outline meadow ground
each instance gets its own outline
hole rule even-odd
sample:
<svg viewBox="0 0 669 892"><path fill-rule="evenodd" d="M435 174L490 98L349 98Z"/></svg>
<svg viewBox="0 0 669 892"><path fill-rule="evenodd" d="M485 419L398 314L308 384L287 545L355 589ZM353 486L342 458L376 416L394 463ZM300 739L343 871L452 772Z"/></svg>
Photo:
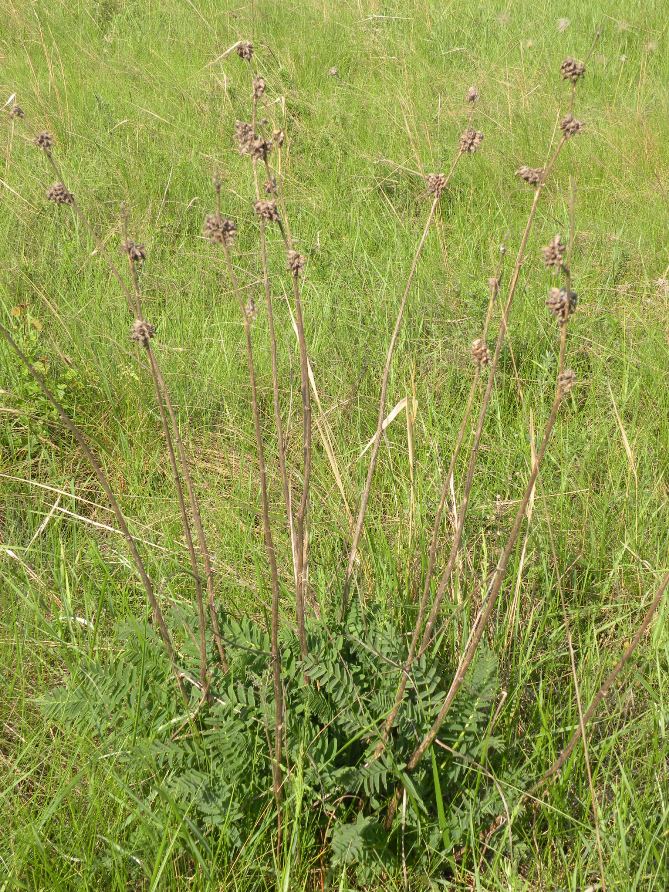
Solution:
<svg viewBox="0 0 669 892"><path fill-rule="evenodd" d="M389 408L405 397L415 401L414 450L409 452L404 414L390 424L382 446L361 553L359 596L374 609L401 617L420 581L439 491L472 375L468 344L479 332L501 241L515 257L532 195L514 171L543 164L569 93L558 72L563 57L585 58L600 31L577 102L586 131L568 144L542 201L530 242L482 445L460 567L447 598L468 607L492 566L528 474L530 428L541 429L550 408L557 357L556 329L543 304L551 278L538 249L568 227L569 178L574 182L576 231L572 267L580 305L571 325L568 358L579 384L559 419L524 537L512 560L489 638L499 657L503 690L495 735L518 749L536 774L547 768L578 720L560 592L564 595L582 701L588 702L632 635L669 560L668 472L669 198L669 21L665 1L581 0L464 4L368 0L234 3L199 0L70 3L2 0L1 101L15 93L33 128L53 131L69 183L109 244L119 240L118 206L125 201L137 237L149 251L143 278L147 315L159 330L159 353L180 418L217 564L220 601L231 610L263 615L268 595L241 324L200 227L212 204L211 174L222 174L225 211L252 230L252 180L231 139L235 119L248 117L248 73L236 55L219 58L240 37L253 39L273 119L287 131L285 185L292 230L309 263L303 287L307 335L319 396L331 427L348 503L355 509L368 465L359 453L374 431L385 351L426 205L420 174L446 168L467 120L466 92L477 85L476 125L486 134L480 152L460 162L419 265L389 381ZM116 626L126 615L145 616L144 602L100 491L80 454L14 356L0 348L0 602L0 890L97 888L96 860L123 847L126 829L145 814L99 739L46 721L40 702L86 657L117 652ZM189 598L189 580L152 391L131 347L124 299L76 219L44 201L47 164L7 115L0 133L2 320L47 372L61 399L95 444L137 536L144 540L161 597L167 603ZM669 885L669 641L666 604L592 726L589 753L599 819L594 818L582 747L571 758L568 781L553 786L534 819L518 821L509 846L482 861L463 861L437 889L665 890ZM324 608L341 592L348 524L329 461L316 441L311 525L313 598ZM138 889L257 889L253 847L230 867L221 851L207 873L191 870L182 856L185 828L175 819L160 828L162 846L144 854L148 867ZM299 359L289 318L281 311L278 326L291 466L299 470ZM271 417L271 381L263 312L255 322L262 412ZM250 284L259 282L252 237L241 235L240 263ZM311 874L284 874L266 887L315 888ZM289 587L288 545L279 534L280 564ZM128 887L122 869L108 873L109 888ZM271 494L278 505L281 487L271 458ZM272 237L272 264L280 270L283 255ZM409 888L429 888L423 876L408 876ZM596 826L606 873L600 876ZM445 644L457 649L461 628Z"/></svg>

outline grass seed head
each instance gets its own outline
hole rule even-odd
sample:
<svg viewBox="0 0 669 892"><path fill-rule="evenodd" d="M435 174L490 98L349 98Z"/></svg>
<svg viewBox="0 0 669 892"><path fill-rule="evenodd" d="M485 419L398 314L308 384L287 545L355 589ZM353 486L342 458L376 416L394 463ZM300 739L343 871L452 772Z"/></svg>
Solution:
<svg viewBox="0 0 669 892"><path fill-rule="evenodd" d="M583 126L582 122L575 119L572 114L568 114L562 121L560 126L565 138L570 138L577 134L582 130Z"/></svg>
<svg viewBox="0 0 669 892"><path fill-rule="evenodd" d="M542 248L542 253L545 265L550 268L557 270L561 269L563 265L566 251L566 247L562 242L559 234L552 239L548 245Z"/></svg>
<svg viewBox="0 0 669 892"><path fill-rule="evenodd" d="M575 83L585 75L585 64L582 62L569 57L567 57L562 63L560 67L560 72L563 79L568 80Z"/></svg>
<svg viewBox="0 0 669 892"><path fill-rule="evenodd" d="M466 99L468 103L476 103L478 100L480 95L478 90L475 86L471 86L468 91Z"/></svg>
<svg viewBox="0 0 669 892"><path fill-rule="evenodd" d="M37 135L34 140L34 144L41 149L48 152L53 148L55 142L53 136L48 132L44 131Z"/></svg>
<svg viewBox="0 0 669 892"><path fill-rule="evenodd" d="M259 75L253 78L253 94L254 98L258 99L265 93L266 87L266 82L263 77Z"/></svg>
<svg viewBox="0 0 669 892"><path fill-rule="evenodd" d="M272 140L273 144L279 147L282 147L285 141L285 132L281 129L274 129L272 136Z"/></svg>
<svg viewBox="0 0 669 892"><path fill-rule="evenodd" d="M237 231L237 227L233 220L221 216L219 213L207 215L204 222L203 231L204 236L213 244L221 244L229 247L233 244Z"/></svg>
<svg viewBox="0 0 669 892"><path fill-rule="evenodd" d="M238 42L236 49L238 56L242 59L250 62L253 56L254 50L253 43L250 41L245 41L243 40Z"/></svg>
<svg viewBox="0 0 669 892"><path fill-rule="evenodd" d="M155 331L155 327L144 320L136 319L131 327L130 338L134 341L145 347L149 346L150 339L154 337Z"/></svg>
<svg viewBox="0 0 669 892"><path fill-rule="evenodd" d="M277 190L277 186L276 179L272 177L264 182L264 190L267 195L276 194Z"/></svg>
<svg viewBox="0 0 669 892"><path fill-rule="evenodd" d="M254 207L256 214L262 219L269 222L279 222L279 215L276 202L273 200L259 200L255 202Z"/></svg>
<svg viewBox="0 0 669 892"><path fill-rule="evenodd" d="M516 172L516 175L520 177L525 182L531 185L537 186L542 182L544 174L544 168L531 168L523 164Z"/></svg>
<svg viewBox="0 0 669 892"><path fill-rule="evenodd" d="M459 142L461 151L468 153L473 153L478 150L484 137L483 133L472 128L469 128L461 134Z"/></svg>
<svg viewBox="0 0 669 892"><path fill-rule="evenodd" d="M57 204L61 204L74 205L74 196L67 188L64 184L59 182L50 186L47 192L47 199Z"/></svg>
<svg viewBox="0 0 669 892"><path fill-rule="evenodd" d="M304 268L306 261L305 257L295 250L289 250L287 256L287 265L290 272L297 277Z"/></svg>
<svg viewBox="0 0 669 892"><path fill-rule="evenodd" d="M568 291L564 288L552 287L549 292L549 296L546 301L546 305L550 311L562 325L566 323L572 314L575 312L577 304L577 294L572 291Z"/></svg>
<svg viewBox="0 0 669 892"><path fill-rule="evenodd" d="M10 110L10 116L13 118L17 118L21 119L25 117L25 114L22 108L18 104L14 104Z"/></svg>
<svg viewBox="0 0 669 892"><path fill-rule="evenodd" d="M490 352L485 340L481 338L477 338L472 342L471 349L471 355L474 362L481 366L489 365L490 359Z"/></svg>

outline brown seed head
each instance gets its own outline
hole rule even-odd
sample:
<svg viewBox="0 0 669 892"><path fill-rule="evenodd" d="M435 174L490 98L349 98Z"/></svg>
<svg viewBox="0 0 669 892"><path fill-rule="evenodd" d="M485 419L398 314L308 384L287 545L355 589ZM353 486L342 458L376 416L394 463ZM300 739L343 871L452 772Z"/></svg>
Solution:
<svg viewBox="0 0 669 892"><path fill-rule="evenodd" d="M563 79L568 80L575 84L585 73L585 64L568 56L562 63L560 67L560 72Z"/></svg>
<svg viewBox="0 0 669 892"><path fill-rule="evenodd" d="M287 266L290 272L296 277L299 275L304 268L306 261L305 257L295 250L289 250L287 256Z"/></svg>
<svg viewBox="0 0 669 892"><path fill-rule="evenodd" d="M261 136L256 135L250 143L248 153L254 159L263 161L267 159L272 147L272 141L263 139Z"/></svg>
<svg viewBox="0 0 669 892"><path fill-rule="evenodd" d="M254 98L258 99L265 93L266 87L266 83L265 79L261 76L257 76L253 78L253 94Z"/></svg>
<svg viewBox="0 0 669 892"><path fill-rule="evenodd" d="M328 72L329 76L333 77L337 77L338 75L338 68L334 66L330 68Z"/></svg>
<svg viewBox="0 0 669 892"><path fill-rule="evenodd" d="M285 141L285 132L281 129L274 129L272 136L272 140L273 144L279 147L282 147Z"/></svg>
<svg viewBox="0 0 669 892"><path fill-rule="evenodd" d="M259 200L255 202L254 207L256 214L262 219L269 222L279 222L279 215L276 202L273 200Z"/></svg>
<svg viewBox="0 0 669 892"><path fill-rule="evenodd" d="M447 178L445 174L439 173L429 174L426 179L427 188L428 192L436 196L440 196L446 187L447 183Z"/></svg>
<svg viewBox="0 0 669 892"><path fill-rule="evenodd" d="M145 246L137 244L130 240L125 240L122 244L122 249L133 263L143 263L146 259L146 255Z"/></svg>
<svg viewBox="0 0 669 892"><path fill-rule="evenodd" d="M573 370L567 369L558 376L558 387L560 395L563 396L569 393L576 384L576 376Z"/></svg>
<svg viewBox="0 0 669 892"><path fill-rule="evenodd" d="M499 278L495 277L490 277L488 280L489 293L496 297L499 292L499 287L500 285Z"/></svg>
<svg viewBox="0 0 669 892"><path fill-rule="evenodd" d="M134 341L145 347L149 346L150 339L154 337L155 331L155 327L144 320L136 319L131 327L130 338Z"/></svg>
<svg viewBox="0 0 669 892"><path fill-rule="evenodd" d="M557 270L561 269L563 265L566 250L566 246L562 242L559 234L552 239L548 245L542 248L542 252L545 265L550 268Z"/></svg>
<svg viewBox="0 0 669 892"><path fill-rule="evenodd" d="M577 303L577 294L572 291L567 292L565 288L557 288L555 287L550 289L549 296L546 301L546 305L550 311L556 318L560 324L565 324L576 309Z"/></svg>
<svg viewBox="0 0 669 892"><path fill-rule="evenodd" d="M562 121L560 126L565 138L570 138L578 133L582 130L583 126L582 122L576 120L572 114L568 114Z"/></svg>
<svg viewBox="0 0 669 892"><path fill-rule="evenodd" d="M252 59L254 50L253 43L250 41L239 41L236 48L236 52L240 58L246 61L250 61Z"/></svg>
<svg viewBox="0 0 669 892"><path fill-rule="evenodd" d="M481 144L484 137L483 133L470 128L469 128L461 134L459 143L461 151L468 153L473 153L477 151Z"/></svg>
<svg viewBox="0 0 669 892"><path fill-rule="evenodd" d="M544 168L533 168L523 165L515 173L525 182L531 185L539 185L542 181L544 173Z"/></svg>
<svg viewBox="0 0 669 892"><path fill-rule="evenodd" d="M25 114L22 108L18 104L14 104L10 110L10 116L13 118L24 118Z"/></svg>
<svg viewBox="0 0 669 892"><path fill-rule="evenodd" d="M45 131L39 134L35 137L34 144L45 151L49 151L53 148L54 144L54 140L53 136L49 133Z"/></svg>
<svg viewBox="0 0 669 892"><path fill-rule="evenodd" d="M471 86L468 91L467 96L467 102L472 104L477 102L479 98L479 91L475 86Z"/></svg>
<svg viewBox="0 0 669 892"><path fill-rule="evenodd" d="M229 247L233 244L237 231L234 221L228 218L224 218L219 213L211 214L206 216L203 228L203 235L213 244L221 244Z"/></svg>
<svg viewBox="0 0 669 892"><path fill-rule="evenodd" d="M250 296L244 308L244 312L248 320L252 321L256 318L257 314L257 309L256 304L254 298Z"/></svg>
<svg viewBox="0 0 669 892"><path fill-rule="evenodd" d="M70 205L74 204L74 196L63 183L55 183L47 190L47 199L58 204L66 204Z"/></svg>
<svg viewBox="0 0 669 892"><path fill-rule="evenodd" d="M471 349L471 355L473 360L480 366L484 366L490 363L490 353L487 345L484 339L478 338L472 342Z"/></svg>
<svg viewBox="0 0 669 892"><path fill-rule="evenodd" d="M277 190L277 186L276 179L273 177L265 181L264 186L264 190L266 194L276 194Z"/></svg>
<svg viewBox="0 0 669 892"><path fill-rule="evenodd" d="M246 154L250 154L252 144L254 137L253 129L251 124L240 121L236 121L235 126L235 136L237 143L239 153L243 155Z"/></svg>

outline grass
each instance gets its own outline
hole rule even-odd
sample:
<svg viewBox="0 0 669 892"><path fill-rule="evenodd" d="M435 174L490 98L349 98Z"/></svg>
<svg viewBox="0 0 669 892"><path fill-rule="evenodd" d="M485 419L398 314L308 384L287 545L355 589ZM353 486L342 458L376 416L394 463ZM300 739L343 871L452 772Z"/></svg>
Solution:
<svg viewBox="0 0 669 892"><path fill-rule="evenodd" d="M516 249L532 194L513 174L521 164L540 166L566 92L556 73L566 55L583 58L601 29L578 102L587 131L566 147L532 233L482 447L460 567L446 600L469 603L493 566L528 475L530 424L540 431L550 409L557 358L556 330L543 305L552 277L542 266L538 248L568 226L568 177L575 178L577 235L572 264L580 307L571 324L569 358L580 384L558 421L538 487L523 567L516 549L489 637L501 661L504 691L496 733L523 754L531 777L546 769L579 720L559 591L564 593L582 700L587 703L633 633L667 560L668 289L657 284L669 264L666 170L669 164L669 49L664 1L650 0L638 11L621 0L450 6L432 2L259 2L239 6L207 0L17 4L7 0L2 45L2 98L15 93L36 128L54 131L69 184L112 246L120 240L119 202L128 203L134 237L147 245L149 260L143 278L147 318L158 327L161 362L182 422L225 605L262 615L269 601L257 491L257 471L238 309L201 234L202 216L212 208L211 175L222 173L226 212L239 222L246 285L262 293L251 242L253 185L247 163L233 151L232 126L248 112L247 73L235 56L216 61L236 39L252 36L278 120L289 134L286 190L292 230L308 262L303 304L311 359L353 512L368 468L358 455L375 428L380 370L426 205L418 174L445 169L467 119L462 97L473 82L481 92L476 124L485 134L483 150L460 163L422 256L389 379L389 407L408 395L417 405L412 487L404 415L391 424L383 442L362 544L361 596L367 606L399 615L420 589L437 500L472 373L467 347L480 330L500 241ZM39 701L88 655L118 652L113 628L124 616L147 614L105 502L76 449L7 350L1 348L1 538L0 889L96 888L91 864L123 841L126 827L152 817L101 742L48 724ZM2 311L34 358L43 358L66 406L95 443L136 534L147 541L150 569L165 602L190 599L189 575L149 380L138 375L123 297L77 223L43 201L46 162L6 120L0 140L4 212L0 217ZM665 607L588 734L608 889L664 890L669 883L668 731L669 652ZM513 858L501 844L485 863L455 872L452 889L583 889L601 879L587 776L580 747L531 820L513 826ZM208 870L185 871L176 851L198 843L177 817L154 830L147 889L252 889L254 859L271 845L263 820L237 864L217 850ZM312 587L322 606L338 596L347 555L346 514L320 441L316 440L313 472ZM276 313L291 465L299 470L299 356L288 317ZM273 397L263 312L255 323L259 398L269 431ZM271 448L270 487L284 587L290 590L290 548L280 529L281 484ZM445 646L460 651L473 611L446 630ZM310 879L277 866L276 888L312 888ZM311 833L307 814L290 826L297 845ZM278 234L269 245L273 269L284 264ZM120 868L110 888L128 887ZM507 612L518 584L519 610Z"/></svg>

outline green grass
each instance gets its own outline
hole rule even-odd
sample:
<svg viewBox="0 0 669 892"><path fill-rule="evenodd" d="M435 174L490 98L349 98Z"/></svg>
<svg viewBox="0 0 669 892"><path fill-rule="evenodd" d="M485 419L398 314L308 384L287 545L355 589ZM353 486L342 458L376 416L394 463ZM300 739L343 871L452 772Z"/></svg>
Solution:
<svg viewBox="0 0 669 892"><path fill-rule="evenodd" d="M401 615L421 579L437 498L470 380L469 343L478 335L500 241L515 255L532 194L513 174L521 164L542 165L568 91L557 75L564 56L586 57L598 28L602 30L577 101L587 131L569 144L541 204L512 316L508 348L489 414L453 598L468 602L493 565L528 474L530 412L539 431L549 411L557 359L555 329L543 306L551 278L542 266L538 248L567 227L569 176L575 179L577 236L572 267L580 305L571 327L568 360L580 379L576 395L561 415L542 474L521 573L518 547L491 631L507 694L495 733L521 754L531 777L545 769L578 721L557 580L561 578L574 640L581 696L587 703L634 631L660 573L667 571L669 400L667 382L669 290L657 285L669 263L669 50L665 0L648 0L637 10L624 0L466 5L431 2L190 2L12 3L3 7L1 99L15 92L33 128L53 131L68 183L111 246L119 241L118 205L127 202L137 240L147 244L146 315L158 328L161 361L182 421L218 566L220 600L234 611L261 614L268 601L241 325L213 254L200 236L203 215L212 208L211 173L224 176L224 209L239 222L242 280L257 282L250 171L233 147L233 121L248 117L248 72L235 55L215 61L235 40L252 36L276 120L289 134L286 187L291 226L308 263L304 297L310 355L352 507L356 507L367 466L358 453L373 432L385 349L426 207L418 173L445 169L467 119L463 98L472 82L482 91L475 122L486 133L482 151L460 164L422 258L390 377L389 406L411 393L417 401L414 528L404 417L391 424L380 457L362 549L361 596L367 606ZM121 846L128 826L149 818L100 740L49 725L39 704L87 655L114 656L118 621L147 612L119 537L102 529L112 518L83 460L7 349L1 348L0 777L0 890L95 888L90 865L108 849ZM0 218L2 312L34 359L43 358L66 406L94 442L136 532L165 603L191 598L177 515L150 384L135 362L123 297L74 219L45 202L46 162L6 120L0 138L3 213ZM589 732L608 889L665 890L669 884L668 730L669 654L666 605ZM486 862L455 871L452 888L583 890L600 875L583 753L580 747L534 817L513 825L513 857L503 844ZM258 889L253 863L271 846L262 823L233 870L222 850L214 853L210 876L176 857L180 847L197 845L176 818L157 829L147 889ZM325 454L316 443L312 529L313 591L324 607L339 596L347 549L345 514ZM286 413L291 409L290 464L299 470L299 362L290 321L278 313ZM261 400L271 438L271 382L263 313L255 324ZM289 617L290 561L280 526L280 483L272 460L272 494ZM470 616L450 625L444 645L458 652ZM277 865L276 888L314 888L300 871L281 887L286 865ZM520 577L520 608L512 626L506 612ZM279 273L284 255L275 238L271 264ZM120 869L109 888L128 887ZM311 833L305 816L295 838Z"/></svg>

